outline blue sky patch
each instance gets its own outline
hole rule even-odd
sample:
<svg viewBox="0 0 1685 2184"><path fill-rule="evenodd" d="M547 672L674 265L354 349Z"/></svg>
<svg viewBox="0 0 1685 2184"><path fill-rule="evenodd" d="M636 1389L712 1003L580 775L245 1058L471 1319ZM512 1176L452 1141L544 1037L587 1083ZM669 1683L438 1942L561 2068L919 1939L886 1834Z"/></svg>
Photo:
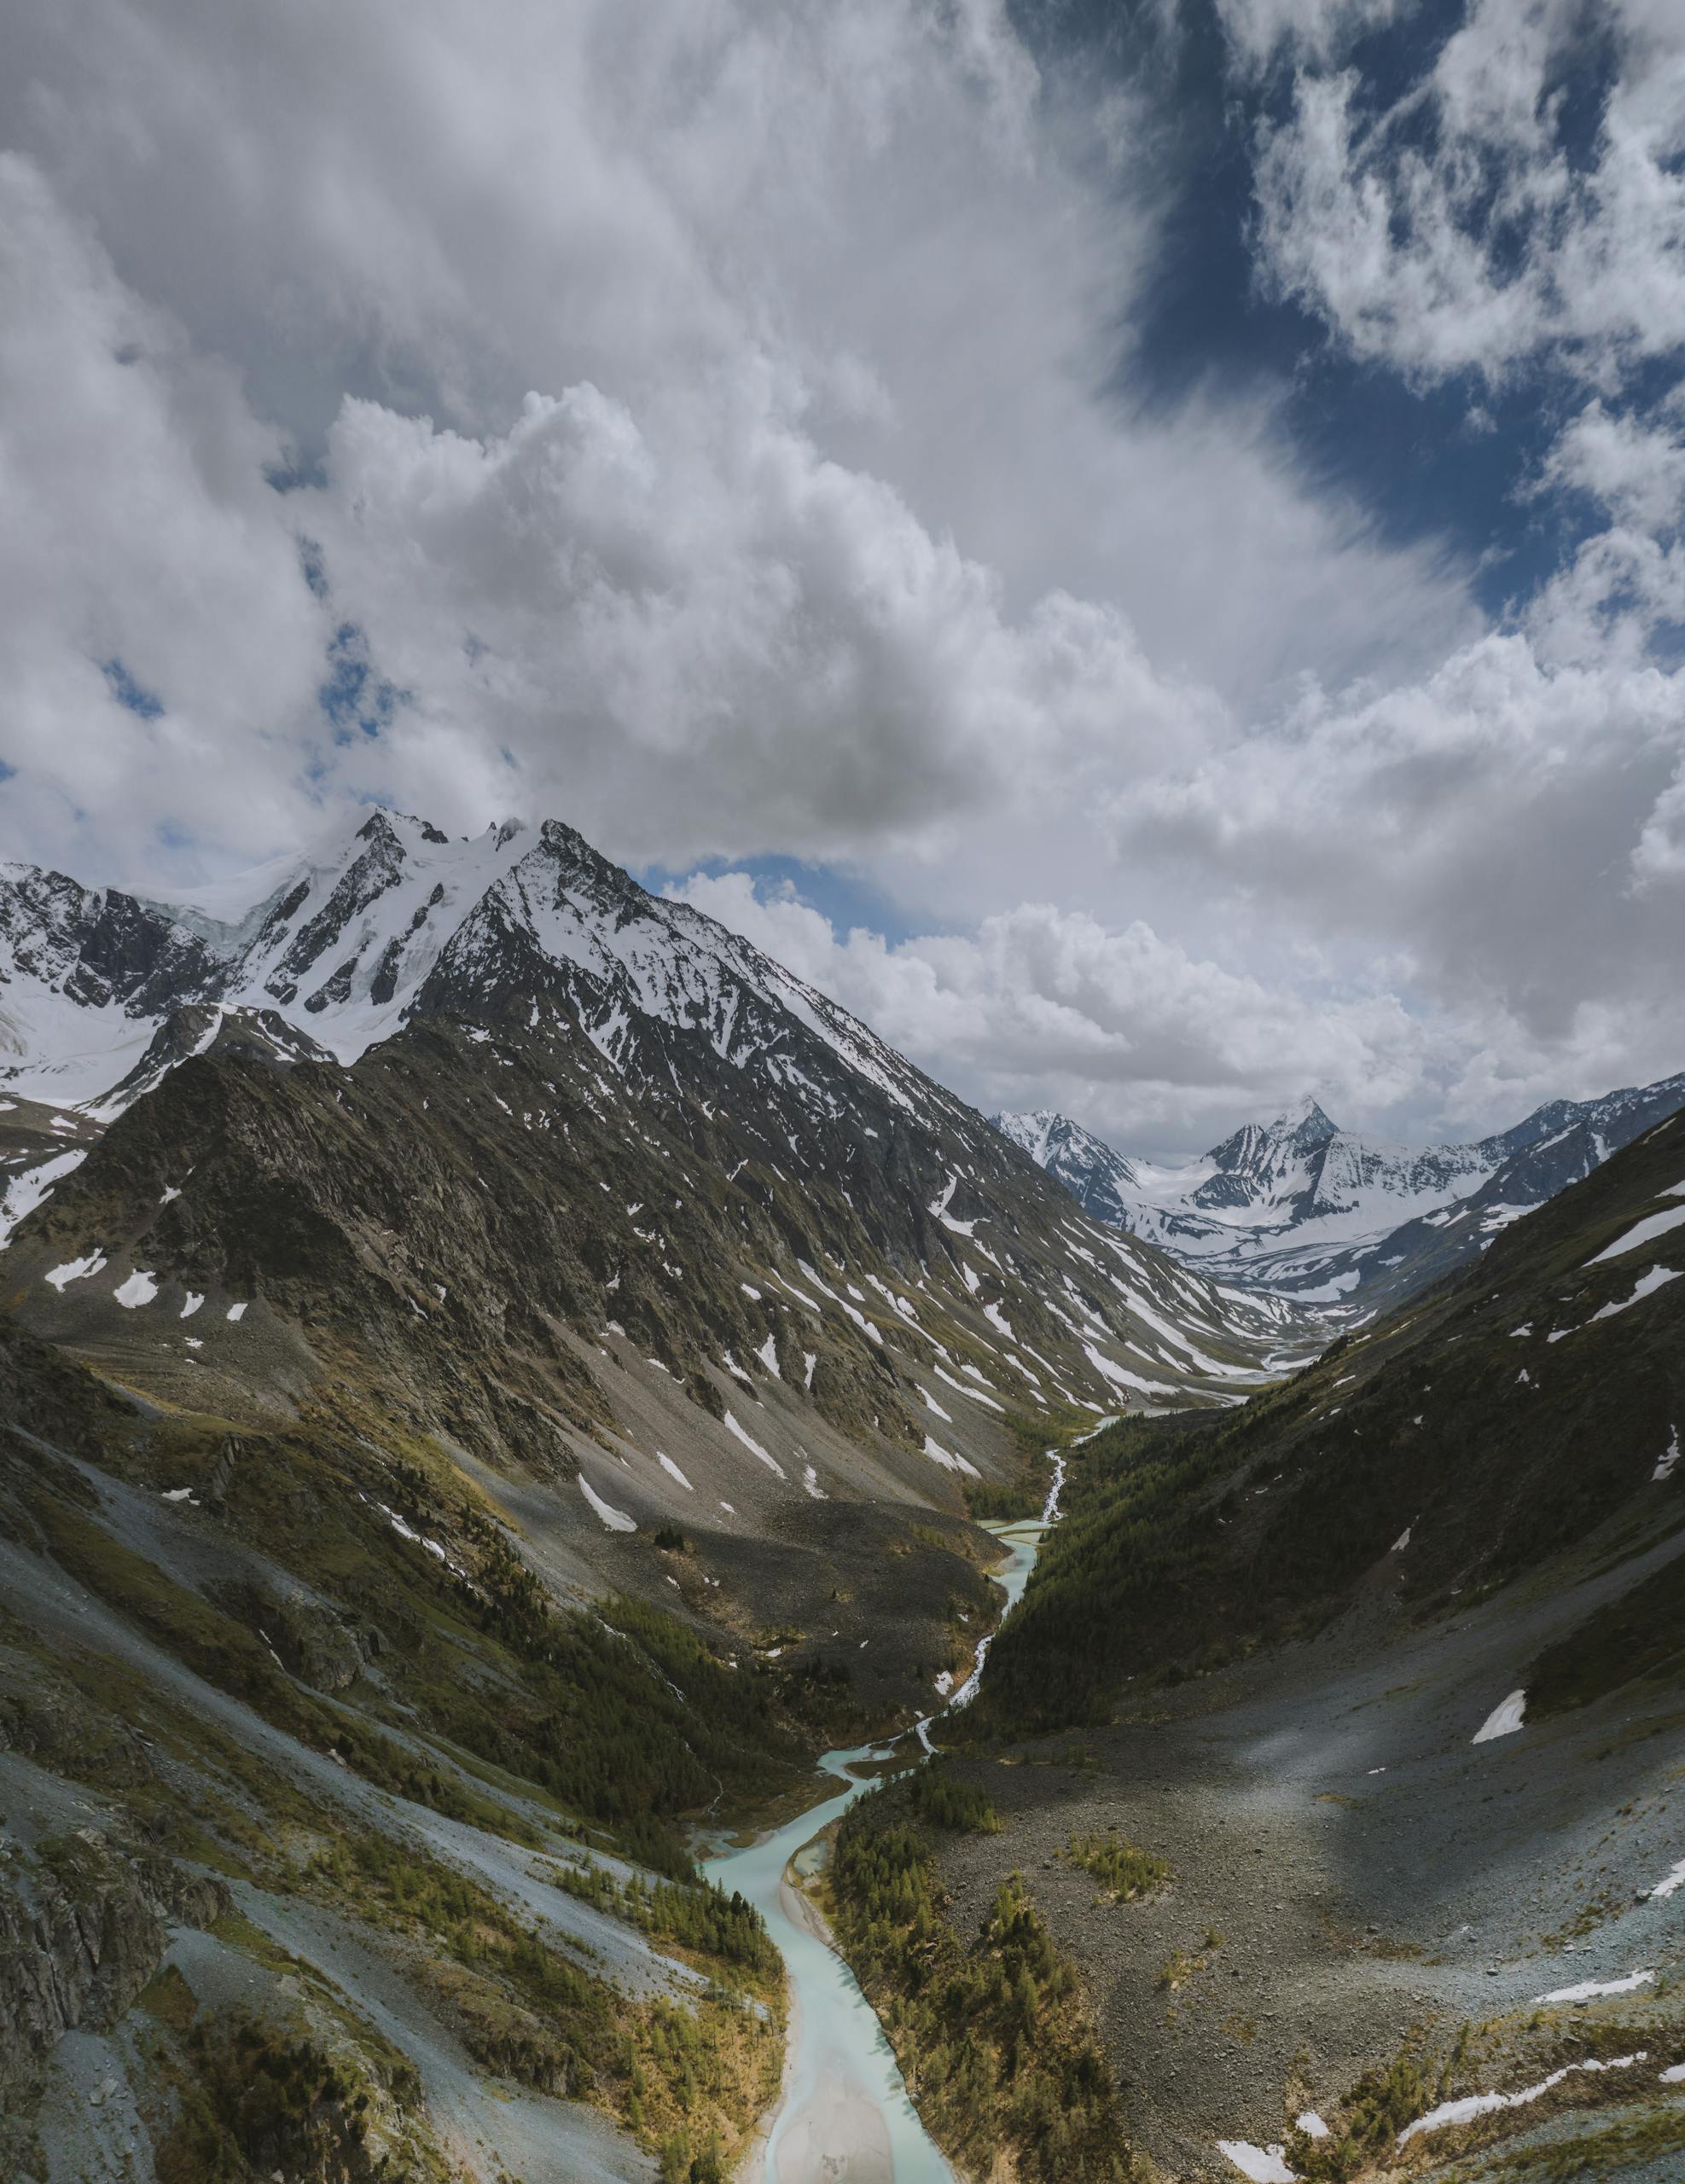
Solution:
<svg viewBox="0 0 1685 2184"><path fill-rule="evenodd" d="M381 675L373 667L366 633L356 623L344 622L339 626L328 648L329 677L317 690L321 709L333 728L336 743L348 746L358 734L373 740L389 726L400 706L410 702L410 694Z"/></svg>
<svg viewBox="0 0 1685 2184"><path fill-rule="evenodd" d="M149 720L160 717L166 710L162 700L139 683L120 658L113 657L100 663L112 695L118 703L141 718Z"/></svg>

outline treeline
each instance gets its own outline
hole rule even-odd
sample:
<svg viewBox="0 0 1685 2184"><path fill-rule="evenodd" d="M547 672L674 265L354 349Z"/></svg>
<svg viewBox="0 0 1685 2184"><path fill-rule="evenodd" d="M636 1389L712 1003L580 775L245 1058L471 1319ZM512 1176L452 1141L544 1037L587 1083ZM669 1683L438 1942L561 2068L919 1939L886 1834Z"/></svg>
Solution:
<svg viewBox="0 0 1685 2184"><path fill-rule="evenodd" d="M493 1711L454 1678L440 1680L433 1693L434 1716L451 1738L480 1757L545 1788L567 1807L611 1828L627 1855L678 1879L693 1879L694 1870L677 1820L724 1797L746 1801L764 1794L799 1755L793 1738L774 1715L767 1681L751 1665L729 1670L685 1624L630 1595L611 1597L596 1614L555 1607L540 1581L489 1526L474 1584L457 1587L462 1609L520 1658L520 1692Z"/></svg>
<svg viewBox="0 0 1685 2184"><path fill-rule="evenodd" d="M995 1641L976 1705L946 1726L956 1740L1026 1733L1108 1718L1124 1676L1179 1678L1221 1667L1252 1648L1316 1631L1346 1606L1358 1581L1409 1536L1393 1581L1405 1606L1423 1613L1475 1597L1595 1532L1630 1495L1645 1492L1685 1392L1680 1344L1685 1292L1666 1292L1644 1311L1598 1317L1604 1270L1584 1268L1583 1296L1562 1287L1618 1223L1604 1200L1641 1208L1655 1176L1630 1165L1646 1140L1506 1234L1508 1281L1494 1287L1493 1255L1360 1337L1336 1344L1317 1364L1237 1410L1124 1421L1096 1438L1072 1471L1065 1519L1048 1537L1023 1601ZM1548 1664L1559 1704L1618 1671L1626 1646L1612 1628L1588 1634L1598 1667ZM1535 1222L1548 1248L1525 1254L1514 1240ZM1543 1334L1566 1328L1572 1338L1543 1347ZM1636 1180L1617 1199L1624 1162Z"/></svg>
<svg viewBox="0 0 1685 2184"><path fill-rule="evenodd" d="M907 1813L906 1785L863 1798L840 1823L830 1876L837 1937L888 2034L908 2086L927 2130L956 2161L979 2175L1003 2164L1025 2184L1122 2184L1136 2174L1119 2106L1087 2018L1074 1968L1060 1956L1016 1873L1003 1884L978 1939L968 1948L951 1925L936 1862L924 1834ZM936 1803L952 1810L949 1792L938 1792Z"/></svg>
<svg viewBox="0 0 1685 2184"><path fill-rule="evenodd" d="M1002 1822L991 1801L979 1786L956 1775L950 1769L938 1763L923 1767L906 1779L904 1792L915 1815L950 1832L994 1833L1001 1832Z"/></svg>
<svg viewBox="0 0 1685 2184"><path fill-rule="evenodd" d="M203 2018L189 2030L183 2044L188 2069L177 2074L174 2112L158 2140L154 2164L157 2184L246 2184L252 2177L281 2173L336 2179L336 2184L417 2184L433 2169L426 2150L392 2144L391 2107L421 2114L421 2086L412 2067L395 2055L383 2082L344 2056L331 2057L307 2034L297 2036L237 2010L222 2020Z"/></svg>
<svg viewBox="0 0 1685 2184"><path fill-rule="evenodd" d="M581 1864L557 1866L552 1870L556 1884L567 1892L638 1927L654 1938L671 1942L718 1962L776 1983L782 1961L758 1912L738 1891L729 1893L716 1884L681 1885L664 1880L647 1882L635 1872L622 1881L598 1863L588 1859Z"/></svg>
<svg viewBox="0 0 1685 2184"><path fill-rule="evenodd" d="M1121 1676L1164 1655L1191 1622L1187 1604L1201 1600L1221 1552L1222 1531L1208 1490L1236 1461L1211 1413L1123 1421L1091 1444L1072 1474L1064 1519L1044 1541L1031 1585L994 1641L979 1699L944 1728L960 1740L1105 1718Z"/></svg>

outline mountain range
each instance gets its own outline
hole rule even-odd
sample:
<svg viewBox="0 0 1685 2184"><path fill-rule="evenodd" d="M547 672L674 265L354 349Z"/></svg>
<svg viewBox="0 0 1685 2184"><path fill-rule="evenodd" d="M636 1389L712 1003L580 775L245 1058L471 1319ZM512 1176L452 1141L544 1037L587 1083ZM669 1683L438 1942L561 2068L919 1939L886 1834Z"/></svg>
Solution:
<svg viewBox="0 0 1685 2184"><path fill-rule="evenodd" d="M1053 1111L996 1114L994 1125L1060 1181L1093 1217L1154 1242L1231 1286L1269 1290L1315 1305L1380 1310L1479 1255L1504 1227L1585 1175L1653 1124L1685 1106L1685 1072L1646 1087L1624 1089L1589 1101L1551 1101L1508 1130L1469 1142L1407 1147L1342 1130L1310 1096L1268 1123L1246 1124L1195 1160L1158 1164L1129 1159L1072 1118Z"/></svg>
<svg viewBox="0 0 1685 2184"><path fill-rule="evenodd" d="M16 864L0 873L0 1126L7 1228L0 1270L0 1792L15 1854L0 1873L0 2170L41 2177L136 2161L160 2177L439 2178L722 2178L778 2081L782 1975L755 1913L699 1884L691 1833L806 1794L812 1751L928 1714L969 1667L993 1612L996 1543L976 1520L1040 1509L1048 1445L1110 1416L1188 1403L1229 1409L1327 1339L1318 1317L1279 1298L1232 1297L1154 1247L1091 1220L1026 1155L833 1002L696 909L651 895L560 822L454 841L423 821L375 810L353 833L230 887L170 904Z"/></svg>
<svg viewBox="0 0 1685 2184"><path fill-rule="evenodd" d="M1663 1966L1662 1908L1618 1919L1596 1891L1617 1818L1623 1879L1662 1868L1677 1633L1679 1133L1663 1088L1539 1115L1483 1146L1404 1153L1346 1136L1312 1103L1179 1170L1130 1164L1058 1116L986 1120L815 989L694 908L652 894L559 822L463 839L380 810L308 855L171 903L15 864L0 871L0 2174L309 2184L720 2184L741 2167L784 2069L785 1973L759 1913L701 1878L697 1846L807 1809L816 1752L923 1722L976 1665L975 1706L936 1726L956 1755L854 1809L828 1901L926 2122L966 2171L1045 2183L1281 2168L1266 2146L1315 2095L1336 2126L1326 2158L1296 2132L1294 2175L1347 2176L1508 2054L1547 2074L1569 2053L1534 1958L1601 1931ZM1040 1517L1055 1451L1070 1514L996 1647L1000 1525ZM1569 1725L1529 1741L1495 1804L1469 1724L1522 1702ZM1370 1260L1410 1228L1450 1280L1388 1311ZM1596 2051L1675 2057L1662 1985ZM1571 1835L1537 1885L1527 1872L1572 1775ZM1476 1918L1506 1958L1501 1989L1458 1954ZM1333 1301L1276 1294L1277 1260Z"/></svg>

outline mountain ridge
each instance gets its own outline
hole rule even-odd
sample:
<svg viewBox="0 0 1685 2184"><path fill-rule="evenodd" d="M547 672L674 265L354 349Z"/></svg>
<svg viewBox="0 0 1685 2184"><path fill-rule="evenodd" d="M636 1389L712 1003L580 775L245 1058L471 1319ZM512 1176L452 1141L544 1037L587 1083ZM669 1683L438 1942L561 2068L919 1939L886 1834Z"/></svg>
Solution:
<svg viewBox="0 0 1685 2184"><path fill-rule="evenodd" d="M1322 1306L1374 1310L1474 1258L1507 1223L1580 1178L1657 1120L1685 1106L1685 1072L1645 1087L1624 1087L1589 1101L1547 1101L1514 1125L1477 1141L1416 1147L1392 1145L1339 1129L1310 1095L1268 1123L1244 1124L1203 1156L1181 1163L1135 1162L1069 1118L1050 1111L995 1115L992 1124L1050 1170L1095 1217L1154 1241L1228 1284L1269 1289Z"/></svg>
<svg viewBox="0 0 1685 2184"><path fill-rule="evenodd" d="M614 1539L690 1520L709 1486L723 1539L761 1526L824 1530L823 1501L956 1507L1020 1465L1022 1438L1110 1412L1187 1401L1229 1405L1325 1339L1316 1319L1274 1300L1231 1298L1148 1246L1084 1220L1044 1173L837 1004L694 908L651 895L560 822L451 843L422 821L375 812L340 851L270 874L261 901L218 926L229 944L155 926L129 978L80 985L73 911L96 928L112 903L26 880L10 898L13 959L53 1001L85 1010L78 1066L90 1082L88 1026L113 1031L131 1070L75 1106L16 1100L0 1128L24 1143L9 1192L17 1225L0 1266L30 1327L176 1402L199 1386L235 1414L258 1418L308 1399L367 1432L371 1400L494 1465L508 1457L580 1483L584 1538L568 1548L575 1578L622 1560ZM55 950L19 949L20 909L55 903ZM341 1378L357 1392L356 1420L332 1391ZM52 1054L14 1084L54 1081Z"/></svg>

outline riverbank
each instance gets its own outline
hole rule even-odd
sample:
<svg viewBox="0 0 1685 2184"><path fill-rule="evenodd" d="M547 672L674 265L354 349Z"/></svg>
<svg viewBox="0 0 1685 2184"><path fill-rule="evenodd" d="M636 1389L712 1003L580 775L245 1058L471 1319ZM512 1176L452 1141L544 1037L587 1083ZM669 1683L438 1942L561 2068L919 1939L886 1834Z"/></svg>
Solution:
<svg viewBox="0 0 1685 2184"><path fill-rule="evenodd" d="M938 1861L956 1927L974 1932L1008 1873L1020 1869L1055 1944L1079 1966L1135 2139L1170 2175L1235 2184L1242 2172L1220 2147L1281 2146L1298 2114L1314 2111L1334 2127L1364 2072L1386 2074L1408 2050L1435 2073L1468 2024L1473 2043L1451 2083L1455 2094L1536 2084L1572 2055L1642 2053L1649 2101L1683 2107L1659 2072L1685 2058L1685 2023L1668 1983L1685 1978L1685 1941L1672 1900L1649 1896L1685 1850L1673 1815L1685 1701L1676 1682L1630 1689L1618 1715L1586 1709L1478 1745L1473 1738L1497 1701L1524 1682L1525 1662L1631 1572L1621 1571L1561 1592L1497 1598L1449 1623L1413 1627L1378 1590L1320 1639L1177 1687L1145 1689L1115 1722L948 1763L999 1812L1001 1833L941 1838ZM1141 1901L1113 1901L1067 1856L1072 1839L1108 1833L1168 1862L1170 1884ZM1624 2075L1578 2074L1551 2094L1555 2102L1629 2100L1639 2088ZM1536 1998L1570 1987L1612 1987L1639 1970L1654 1977L1558 2009L1535 2009Z"/></svg>
<svg viewBox="0 0 1685 2184"><path fill-rule="evenodd" d="M931 1715L897 1739L822 1755L818 1768L841 1786L835 1792L747 1842L724 1846L702 1863L707 1879L746 1897L760 1914L785 1963L791 2011L783 2085L776 2108L763 2123L741 2175L747 2184L956 2184L953 2169L923 2129L878 2021L817 1912L787 1878L788 1862L844 1815L897 1752L930 1748ZM1022 1596L1045 1525L1056 1520L1064 1459L1050 1451L1054 1472L1042 1524L991 1525L1008 1551L1002 1568L991 1574L1003 1593L1002 1621ZM994 1634L979 1640L970 1675L947 1702L950 1708L968 1702Z"/></svg>

